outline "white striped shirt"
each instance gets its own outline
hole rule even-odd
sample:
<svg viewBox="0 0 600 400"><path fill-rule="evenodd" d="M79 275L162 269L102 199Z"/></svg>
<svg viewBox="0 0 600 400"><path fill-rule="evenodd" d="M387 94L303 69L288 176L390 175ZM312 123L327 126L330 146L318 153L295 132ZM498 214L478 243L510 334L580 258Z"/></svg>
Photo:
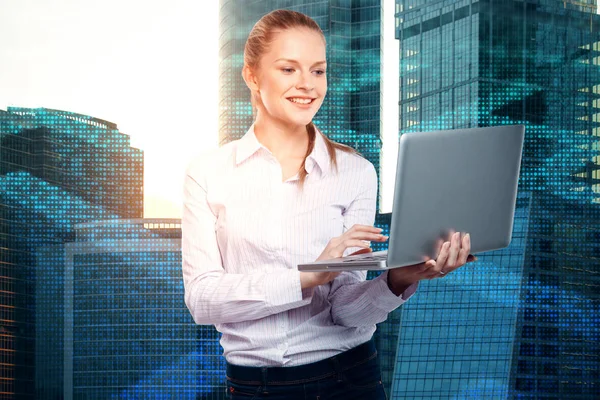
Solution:
<svg viewBox="0 0 600 400"><path fill-rule="evenodd" d="M355 224L373 225L376 211L377 175L373 164L360 156L336 150L338 173L330 163L326 145L318 129L314 148L304 164L307 174L303 191L299 191L297 175L282 183L282 168L272 153L257 140L252 125L243 138L229 143L214 151L195 157L186 168L182 217L182 264L186 304L197 324L213 324L222 335L221 342L226 360L232 364L251 366L292 366L310 363L330 357L368 341L376 329L376 323L386 320L388 314L407 300L416 290L417 284L413 284L400 296L393 295L387 284L387 271L373 280L366 280L366 271L345 271L329 283L302 291L297 264L316 260L332 238L339 236ZM359 249L349 247L344 255Z"/></svg>

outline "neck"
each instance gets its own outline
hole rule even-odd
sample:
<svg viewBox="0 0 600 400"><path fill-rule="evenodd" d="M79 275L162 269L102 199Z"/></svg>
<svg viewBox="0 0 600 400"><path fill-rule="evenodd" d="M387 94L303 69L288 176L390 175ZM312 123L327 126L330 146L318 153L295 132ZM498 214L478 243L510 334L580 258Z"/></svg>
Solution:
<svg viewBox="0 0 600 400"><path fill-rule="evenodd" d="M300 157L304 158L309 142L308 133L305 125L290 125L265 117L261 117L261 113L258 113L254 126L254 133L259 142L267 148L274 155L278 158Z"/></svg>

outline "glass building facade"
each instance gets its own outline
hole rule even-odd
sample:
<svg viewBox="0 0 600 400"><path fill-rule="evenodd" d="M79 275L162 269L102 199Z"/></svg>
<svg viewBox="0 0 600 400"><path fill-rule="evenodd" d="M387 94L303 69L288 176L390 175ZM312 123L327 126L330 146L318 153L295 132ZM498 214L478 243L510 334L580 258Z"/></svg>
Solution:
<svg viewBox="0 0 600 400"><path fill-rule="evenodd" d="M481 255L479 263L427 284L418 296L403 307L399 329L398 358L392 386L393 398L448 398L595 399L600 391L599 303L600 281L597 238L600 219L598 101L600 82L598 67L599 25L595 2L549 1L431 1L397 0L397 36L400 45L401 99L399 106L401 132L513 124L527 125L519 186L519 197L512 242L508 249Z"/></svg>
<svg viewBox="0 0 600 400"><path fill-rule="evenodd" d="M181 273L181 236L180 219L150 219L128 220L124 219L92 222L76 225L76 240L65 245L65 269L64 356L65 362L64 399L158 398L171 399L224 399L225 388L223 378L225 366L217 332L213 326L196 325L184 301L184 291Z"/></svg>
<svg viewBox="0 0 600 400"><path fill-rule="evenodd" d="M63 244L74 237L73 224L98 219L141 217L143 206L142 187L143 155L141 151L130 146L129 137L120 132L114 123L88 116L64 111L39 108L10 107L5 111L0 109L0 258L2 295L0 301L0 334L2 341L0 348L0 399L54 399L62 397L63 389L62 336L63 330Z"/></svg>
<svg viewBox="0 0 600 400"><path fill-rule="evenodd" d="M525 255L525 243L527 239L531 210L531 195L518 194L512 240L507 248L482 255L476 265L465 266L444 278L422 283L420 294L403 306L401 320L399 324L398 357L392 388L393 398L402 399L440 399L444 398L469 399L506 399L511 368L515 328L517 323Z"/></svg>

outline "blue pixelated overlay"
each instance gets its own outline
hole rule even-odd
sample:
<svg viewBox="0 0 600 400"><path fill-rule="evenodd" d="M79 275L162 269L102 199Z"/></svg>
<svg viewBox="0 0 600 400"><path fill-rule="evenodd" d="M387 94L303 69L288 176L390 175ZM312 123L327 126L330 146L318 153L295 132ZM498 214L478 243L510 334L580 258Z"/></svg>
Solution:
<svg viewBox="0 0 600 400"><path fill-rule="evenodd" d="M4 273L0 277L3 287L1 333L8 339L2 342L3 378L0 382L0 398L34 398L38 399L77 398L101 399L114 398L197 398L205 395L222 396L224 364L217 331L211 326L197 326L184 303L181 269L180 221L171 219L144 219L142 192L143 152L129 145L129 137L119 132L114 123L66 111L9 107L7 111L0 111L0 219L2 227L0 253Z"/></svg>
<svg viewBox="0 0 600 400"><path fill-rule="evenodd" d="M420 294L402 307L397 318L398 339L391 397L418 399L445 398L524 398L597 399L600 366L598 291L600 287L598 249L600 210L598 89L600 82L597 57L600 49L600 36L591 28L599 25L595 2L571 2L455 1L423 3L415 0L397 0L398 15L397 34L401 50L401 133L467 127L524 124L526 130L512 243L508 248L479 255L479 261L443 279L421 285Z"/></svg>
<svg viewBox="0 0 600 400"><path fill-rule="evenodd" d="M399 133L511 124L527 126L512 241L508 248L479 255L479 260L441 279L421 282L416 295L379 325L375 334L384 386L391 399L596 399L600 384L599 270L600 216L599 203L600 39L595 1L446 0L442 1L396 0L396 37L400 51ZM0 112L0 255L2 262L2 363L1 398L36 398L137 399L141 398L224 399L224 361L217 331L211 326L195 326L183 301L179 220L143 219L143 150L134 148L115 123L68 111L12 107ZM326 36L329 86L326 100L313 121L331 139L354 147L380 170L380 111L380 1L265 1L221 0L221 27L219 135L221 145L241 137L253 122L249 91L241 77L244 41L257 19L275 8L290 8L306 13L318 22ZM377 214L376 224L389 234L390 214ZM373 250L386 249L378 242Z"/></svg>

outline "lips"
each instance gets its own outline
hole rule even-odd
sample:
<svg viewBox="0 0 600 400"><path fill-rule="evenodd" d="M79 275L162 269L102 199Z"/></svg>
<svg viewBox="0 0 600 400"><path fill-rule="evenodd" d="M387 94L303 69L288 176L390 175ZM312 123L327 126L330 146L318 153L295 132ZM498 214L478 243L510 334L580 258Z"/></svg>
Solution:
<svg viewBox="0 0 600 400"><path fill-rule="evenodd" d="M316 98L300 97L288 97L287 100L297 105L309 105L313 103Z"/></svg>

